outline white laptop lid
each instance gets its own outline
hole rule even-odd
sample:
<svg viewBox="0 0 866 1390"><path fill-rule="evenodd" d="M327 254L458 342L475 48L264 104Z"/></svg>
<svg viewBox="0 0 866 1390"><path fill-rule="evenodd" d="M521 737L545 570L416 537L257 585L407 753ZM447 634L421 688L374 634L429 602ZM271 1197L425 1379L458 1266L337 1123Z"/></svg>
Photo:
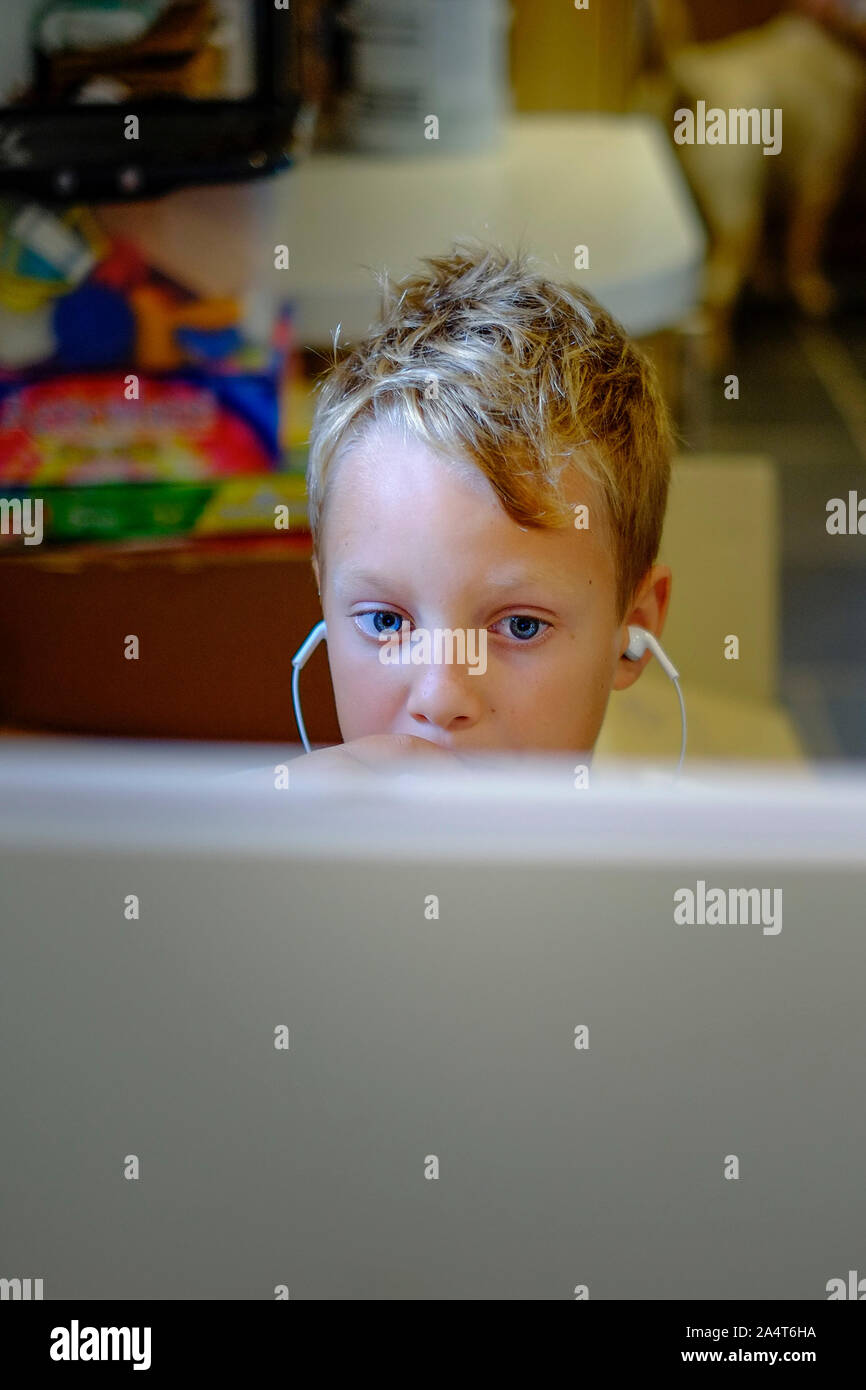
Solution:
<svg viewBox="0 0 866 1390"><path fill-rule="evenodd" d="M1 1275L43 1278L46 1298L272 1299L285 1288L292 1299L827 1299L827 1282L866 1267L864 1056L866 1052L866 780L852 776L718 774L706 768L678 783L616 776L578 792L560 767L491 768L457 780L426 776L302 797L275 786L285 750L186 750L54 741L0 750L0 884L3 1068L5 1226Z"/></svg>

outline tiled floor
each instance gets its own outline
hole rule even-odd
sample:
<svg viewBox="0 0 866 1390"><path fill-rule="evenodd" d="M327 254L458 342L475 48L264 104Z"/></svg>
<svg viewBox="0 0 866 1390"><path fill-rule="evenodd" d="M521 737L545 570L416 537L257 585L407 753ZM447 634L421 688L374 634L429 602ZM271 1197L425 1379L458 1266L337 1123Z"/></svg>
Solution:
<svg viewBox="0 0 866 1390"><path fill-rule="evenodd" d="M778 463L782 503L782 625L780 697L797 725L808 753L821 758L866 758L866 535L831 536L826 531L827 501L853 490L866 499L866 312L849 311L825 326L810 325L788 313L753 309L743 312L736 349L724 373L710 374L689 361L679 428L683 450L752 452L773 456ZM729 371L739 377L739 400L724 398L723 377Z"/></svg>

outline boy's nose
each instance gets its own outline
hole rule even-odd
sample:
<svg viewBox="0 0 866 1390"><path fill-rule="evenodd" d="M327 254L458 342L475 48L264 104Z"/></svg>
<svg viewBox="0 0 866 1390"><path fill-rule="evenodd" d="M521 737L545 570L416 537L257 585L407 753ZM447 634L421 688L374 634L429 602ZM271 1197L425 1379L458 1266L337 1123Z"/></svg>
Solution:
<svg viewBox="0 0 866 1390"><path fill-rule="evenodd" d="M456 664L420 666L414 674L407 704L408 713L419 726L429 725L445 731L458 732L470 729L479 721L483 707L482 692L483 676L470 674L469 666Z"/></svg>

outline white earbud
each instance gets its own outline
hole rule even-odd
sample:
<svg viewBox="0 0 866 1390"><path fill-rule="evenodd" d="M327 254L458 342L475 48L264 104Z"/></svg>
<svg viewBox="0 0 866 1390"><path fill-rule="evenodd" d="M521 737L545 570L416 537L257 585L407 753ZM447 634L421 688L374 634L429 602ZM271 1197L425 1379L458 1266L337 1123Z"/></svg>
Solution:
<svg viewBox="0 0 866 1390"><path fill-rule="evenodd" d="M302 669L312 653L326 636L326 626L325 621L321 620L313 628L295 654L292 659L292 666L296 669Z"/></svg>
<svg viewBox="0 0 866 1390"><path fill-rule="evenodd" d="M631 661L639 660L648 648L652 652L671 680L679 679L679 673L654 635L643 627L630 625L628 628L629 640L624 656Z"/></svg>
<svg viewBox="0 0 866 1390"><path fill-rule="evenodd" d="M686 750L687 728L686 714L683 696L679 683L679 672L665 652L658 640L653 634L644 628L636 625L628 625L629 642L623 656L630 661L640 660L647 650L650 650L674 685L679 700L681 716L681 747L675 778L682 766Z"/></svg>

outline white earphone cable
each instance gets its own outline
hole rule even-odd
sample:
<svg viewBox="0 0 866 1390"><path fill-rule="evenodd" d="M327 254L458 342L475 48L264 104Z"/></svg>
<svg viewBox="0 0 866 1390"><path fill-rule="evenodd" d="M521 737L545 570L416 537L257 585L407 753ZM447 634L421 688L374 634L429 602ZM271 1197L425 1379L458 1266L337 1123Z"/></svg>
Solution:
<svg viewBox="0 0 866 1390"><path fill-rule="evenodd" d="M292 700L297 727L306 753L312 752L304 722L300 703L299 680L302 665L294 665L292 679Z"/></svg>
<svg viewBox="0 0 866 1390"><path fill-rule="evenodd" d="M684 760L686 750L687 736L687 723L684 699L679 682L679 678L674 678L672 682L676 690L679 702L681 715L681 747L678 762L674 772L674 782L678 779Z"/></svg>

